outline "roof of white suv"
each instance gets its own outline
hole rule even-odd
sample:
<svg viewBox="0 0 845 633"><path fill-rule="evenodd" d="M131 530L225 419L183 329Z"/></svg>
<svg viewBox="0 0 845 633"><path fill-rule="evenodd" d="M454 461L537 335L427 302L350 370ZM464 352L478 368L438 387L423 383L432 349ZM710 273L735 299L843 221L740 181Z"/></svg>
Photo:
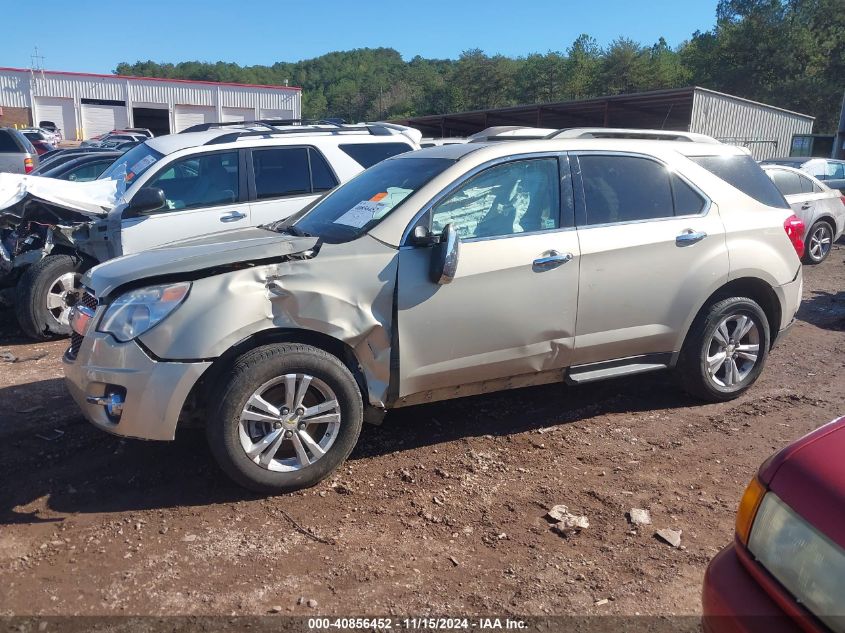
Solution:
<svg viewBox="0 0 845 633"><path fill-rule="evenodd" d="M290 138L292 143L302 136L321 137L354 136L375 137L375 142L384 142L386 136L396 140L402 139L417 144L422 136L417 130L393 124L378 123L354 125L321 124L307 125L270 125L259 122L255 124L247 123L240 125L223 125L199 131L190 131L156 137L146 141L147 145L154 150L166 155L183 149L215 144L232 143L243 140L258 141L276 141L285 138Z"/></svg>
<svg viewBox="0 0 845 633"><path fill-rule="evenodd" d="M563 151L596 150L640 152L650 154L660 154L669 149L685 156L730 156L747 154L747 150L736 146L718 143L704 142L617 138L550 138L545 139L477 142L462 144L456 144L425 148L416 152L398 155L395 159L407 159L428 157L458 160L470 154L481 152L488 158L544 151Z"/></svg>

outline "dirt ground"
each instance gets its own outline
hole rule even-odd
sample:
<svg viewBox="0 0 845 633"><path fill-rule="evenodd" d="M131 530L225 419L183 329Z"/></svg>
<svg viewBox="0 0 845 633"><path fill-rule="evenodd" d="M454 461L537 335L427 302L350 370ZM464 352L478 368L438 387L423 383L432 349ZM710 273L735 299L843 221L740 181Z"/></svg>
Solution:
<svg viewBox="0 0 845 633"><path fill-rule="evenodd" d="M700 610L700 587L708 560L732 538L734 515L742 490L761 462L777 448L845 412L845 249L839 246L822 266L805 268L805 294L797 325L773 352L760 382L741 398L728 404L700 405L677 391L668 375L651 375L576 388L555 384L391 412L381 427L366 427L358 448L337 477L303 493L272 498L253 497L231 484L214 466L200 431L183 431L174 443L147 443L108 436L85 423L63 387L60 357L67 343L28 344L17 336L6 312L0 348L19 358L0 367L0 615L97 614L263 614L278 606L284 614L388 615L435 614L697 614ZM543 515L555 503L588 517L589 528L566 539L557 535ZM654 525L634 530L625 517L630 507L649 509ZM675 549L654 537L656 528L682 529L682 548Z"/></svg>

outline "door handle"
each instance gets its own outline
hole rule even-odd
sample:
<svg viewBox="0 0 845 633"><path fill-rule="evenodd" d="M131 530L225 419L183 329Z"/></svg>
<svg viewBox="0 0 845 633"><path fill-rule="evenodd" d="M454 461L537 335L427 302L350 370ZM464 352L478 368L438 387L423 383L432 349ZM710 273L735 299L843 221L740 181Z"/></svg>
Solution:
<svg viewBox="0 0 845 633"><path fill-rule="evenodd" d="M246 217L246 214L237 211L233 211L228 214L220 216L219 220L222 222L230 222L237 221Z"/></svg>
<svg viewBox="0 0 845 633"><path fill-rule="evenodd" d="M806 202L802 204L801 208L802 210L806 210L812 207L812 204L808 202Z"/></svg>
<svg viewBox="0 0 845 633"><path fill-rule="evenodd" d="M682 247L691 245L697 243L707 237L707 232L698 232L692 229L687 229L676 237L676 245Z"/></svg>
<svg viewBox="0 0 845 633"><path fill-rule="evenodd" d="M541 270L549 270L557 267L571 261L574 257L572 253L561 253L555 250L551 250L544 253L541 257L534 260L533 263L533 268Z"/></svg>

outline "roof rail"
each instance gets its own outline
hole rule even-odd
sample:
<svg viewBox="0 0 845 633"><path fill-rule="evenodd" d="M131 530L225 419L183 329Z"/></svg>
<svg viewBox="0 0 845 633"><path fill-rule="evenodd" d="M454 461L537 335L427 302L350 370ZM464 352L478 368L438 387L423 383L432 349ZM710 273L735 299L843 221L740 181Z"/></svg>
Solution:
<svg viewBox="0 0 845 633"><path fill-rule="evenodd" d="M722 144L718 140L710 136L701 134L681 131L649 129L617 128L584 127L582 128L564 128L551 133L544 138L551 139L591 139L607 138L676 141L693 142L711 144Z"/></svg>
<svg viewBox="0 0 845 633"><path fill-rule="evenodd" d="M319 120L313 119L289 118L291 119L261 119L249 121L214 122L197 124L189 127L178 133L183 133L205 131L216 128L239 126L247 127L250 126L262 125L266 127L270 127L284 125L316 125L314 124L342 126L346 123L341 119L323 119Z"/></svg>
<svg viewBox="0 0 845 633"><path fill-rule="evenodd" d="M411 129L404 126L387 123L366 123L351 125L343 124L332 121L321 121L303 125L293 125L287 128L277 127L264 120L250 123L240 122L240 126L260 125L266 129L259 130L247 130L225 133L208 141L203 145L210 145L228 143L244 137L270 137L278 135L316 133L325 133L335 135L350 132L365 132L375 136L388 136L402 134L409 137L408 133ZM210 126L206 130L216 126L216 124L200 124ZM315 127L319 125L335 127Z"/></svg>
<svg viewBox="0 0 845 633"><path fill-rule="evenodd" d="M541 128L525 126L497 126L489 127L466 138L468 142L472 143L494 141L521 140L542 139L547 138L550 133L554 133L556 130L549 128Z"/></svg>

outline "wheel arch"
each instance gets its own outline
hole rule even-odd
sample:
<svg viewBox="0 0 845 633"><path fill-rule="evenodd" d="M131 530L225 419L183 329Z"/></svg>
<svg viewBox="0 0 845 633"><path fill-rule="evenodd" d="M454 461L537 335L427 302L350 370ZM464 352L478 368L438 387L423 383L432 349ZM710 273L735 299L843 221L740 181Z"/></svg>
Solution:
<svg viewBox="0 0 845 633"><path fill-rule="evenodd" d="M183 414L189 411L200 411L203 404L210 398L210 392L241 355L260 346L285 343L299 343L313 346L338 358L353 375L360 391L365 408L365 420L377 423L381 419L374 415L375 408L369 405L367 378L352 348L342 341L331 336L317 331L292 328L273 328L255 333L238 342L216 359L191 390L183 408ZM178 424L182 424L184 418L191 419L190 415L182 415Z"/></svg>
<svg viewBox="0 0 845 633"><path fill-rule="evenodd" d="M780 330L782 315L782 306L777 294L770 284L762 279L754 277L741 277L727 282L711 293L701 304L684 332L683 345L686 341L693 326L702 316L708 307L723 299L736 296L747 297L758 303L766 316L770 331L770 348L773 346ZM680 351L679 349L675 354L674 363Z"/></svg>

